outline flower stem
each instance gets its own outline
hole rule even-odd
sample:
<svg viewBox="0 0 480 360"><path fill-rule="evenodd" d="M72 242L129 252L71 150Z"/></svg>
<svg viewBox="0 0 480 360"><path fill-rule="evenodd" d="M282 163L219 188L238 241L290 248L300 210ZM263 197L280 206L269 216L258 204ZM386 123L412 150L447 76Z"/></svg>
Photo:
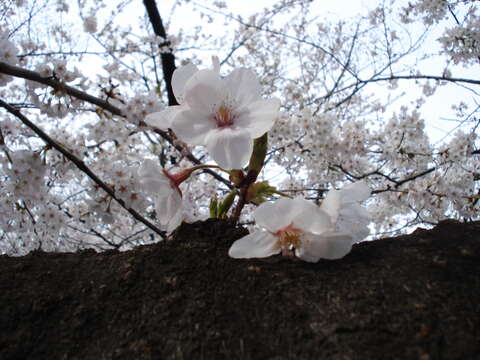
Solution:
<svg viewBox="0 0 480 360"><path fill-rule="evenodd" d="M284 192L276 190L273 190L272 193L277 194L283 197L292 198L293 198L293 197L289 195Z"/></svg>

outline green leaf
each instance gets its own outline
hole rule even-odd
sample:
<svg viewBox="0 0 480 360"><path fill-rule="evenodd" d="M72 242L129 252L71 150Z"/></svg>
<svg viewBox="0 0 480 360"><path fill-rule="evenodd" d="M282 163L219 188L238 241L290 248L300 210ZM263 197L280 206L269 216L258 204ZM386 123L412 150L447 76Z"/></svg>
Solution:
<svg viewBox="0 0 480 360"><path fill-rule="evenodd" d="M258 176L263 167L267 152L268 144L268 133L265 134L258 138L254 140L254 145L248 168L249 172L253 170Z"/></svg>
<svg viewBox="0 0 480 360"><path fill-rule="evenodd" d="M238 192L236 189L233 189L225 198L221 204L219 204L218 208L217 217L220 218L226 218L228 212L231 207L236 196Z"/></svg>
<svg viewBox="0 0 480 360"><path fill-rule="evenodd" d="M211 200L209 205L209 209L210 217L213 218L217 218L218 216L218 198L216 194L215 194L213 198Z"/></svg>

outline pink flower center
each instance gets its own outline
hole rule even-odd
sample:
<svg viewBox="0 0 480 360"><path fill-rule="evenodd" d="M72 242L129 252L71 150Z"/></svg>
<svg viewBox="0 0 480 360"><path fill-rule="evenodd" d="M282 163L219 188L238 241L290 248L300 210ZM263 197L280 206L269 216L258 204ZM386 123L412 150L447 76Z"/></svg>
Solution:
<svg viewBox="0 0 480 360"><path fill-rule="evenodd" d="M214 119L217 125L217 127L221 128L226 127L233 125L234 121L234 115L231 109L225 106L221 106L217 111L214 116Z"/></svg>
<svg viewBox="0 0 480 360"><path fill-rule="evenodd" d="M301 247L301 240L300 238L304 231L295 227L291 224L279 230L273 234L278 237L277 244L281 248L283 256L293 256L294 249Z"/></svg>

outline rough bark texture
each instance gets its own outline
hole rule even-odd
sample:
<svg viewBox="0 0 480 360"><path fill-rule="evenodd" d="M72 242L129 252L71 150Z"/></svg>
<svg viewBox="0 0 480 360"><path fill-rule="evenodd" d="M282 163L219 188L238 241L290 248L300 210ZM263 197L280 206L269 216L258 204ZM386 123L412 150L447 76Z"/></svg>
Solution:
<svg viewBox="0 0 480 360"><path fill-rule="evenodd" d="M463 224L447 220L431 231L417 230L411 235L358 244L344 259L311 264L280 257L258 260L234 260L227 257L228 245L247 232L220 221L210 220L204 223L184 224L174 235L172 240L126 252L55 254L37 252L21 258L0 256L0 359L272 359L480 359L480 223Z"/></svg>

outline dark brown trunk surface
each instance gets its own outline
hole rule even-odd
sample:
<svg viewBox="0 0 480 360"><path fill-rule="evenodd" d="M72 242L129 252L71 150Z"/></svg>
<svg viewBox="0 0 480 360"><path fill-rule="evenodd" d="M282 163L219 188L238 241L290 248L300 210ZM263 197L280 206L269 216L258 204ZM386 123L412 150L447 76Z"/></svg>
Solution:
<svg viewBox="0 0 480 360"><path fill-rule="evenodd" d="M59 254L36 252L22 258L0 257L0 359L129 359L419 359L480 359L480 223L463 224L447 220L431 231L417 230L411 235L358 244L344 259L311 264L278 256L266 259L250 260L234 260L227 257L228 245L247 232L220 221L210 220L202 223L184 224L169 241L124 252L97 253L90 251L71 254Z"/></svg>

